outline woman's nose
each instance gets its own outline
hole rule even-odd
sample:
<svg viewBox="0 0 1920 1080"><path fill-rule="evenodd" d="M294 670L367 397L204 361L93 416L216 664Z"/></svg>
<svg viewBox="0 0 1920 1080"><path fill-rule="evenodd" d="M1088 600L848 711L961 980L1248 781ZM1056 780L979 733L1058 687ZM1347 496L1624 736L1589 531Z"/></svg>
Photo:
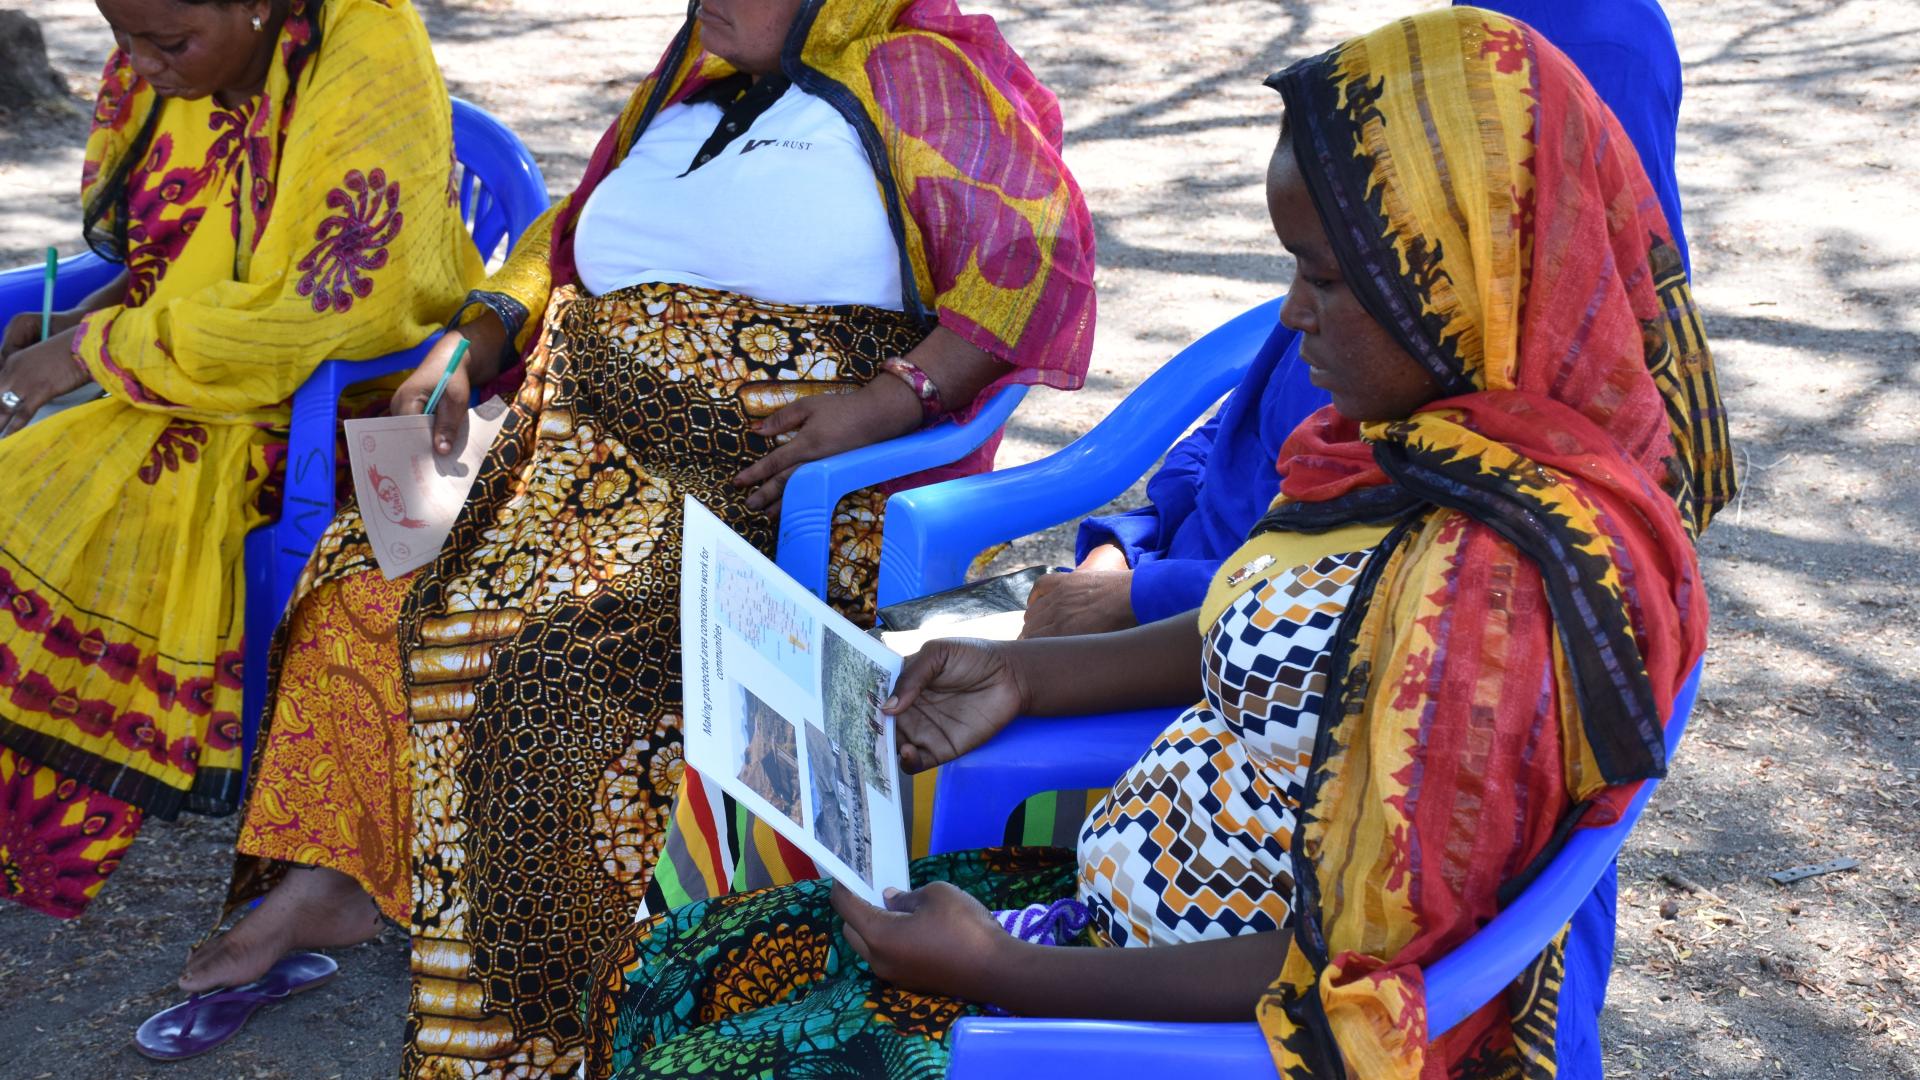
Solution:
<svg viewBox="0 0 1920 1080"><path fill-rule="evenodd" d="M150 80L164 69L164 65L151 49L142 47L137 43L130 43L125 47L129 54L132 68L141 78Z"/></svg>
<svg viewBox="0 0 1920 1080"><path fill-rule="evenodd" d="M1279 320L1282 326L1300 333L1311 333L1316 329L1309 304L1301 298L1299 290L1291 288L1282 304L1279 314Z"/></svg>

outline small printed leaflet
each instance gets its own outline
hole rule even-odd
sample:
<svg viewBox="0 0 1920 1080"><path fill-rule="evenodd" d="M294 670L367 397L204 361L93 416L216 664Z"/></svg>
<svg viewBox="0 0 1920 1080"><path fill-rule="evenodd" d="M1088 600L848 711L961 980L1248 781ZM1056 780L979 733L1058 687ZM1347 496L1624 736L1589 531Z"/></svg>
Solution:
<svg viewBox="0 0 1920 1080"><path fill-rule="evenodd" d="M884 888L909 888L907 849L893 719L880 711L901 669L901 660L796 583L694 499L686 499L681 600L686 763L774 828L824 871L872 904L881 905Z"/></svg>
<svg viewBox="0 0 1920 1080"><path fill-rule="evenodd" d="M392 416L348 421L344 424L355 491L373 551L384 576L392 580L430 562L439 554L468 496L482 462L506 418L507 405L495 397L469 412L466 442L452 454L436 455L433 448L429 415Z"/></svg>

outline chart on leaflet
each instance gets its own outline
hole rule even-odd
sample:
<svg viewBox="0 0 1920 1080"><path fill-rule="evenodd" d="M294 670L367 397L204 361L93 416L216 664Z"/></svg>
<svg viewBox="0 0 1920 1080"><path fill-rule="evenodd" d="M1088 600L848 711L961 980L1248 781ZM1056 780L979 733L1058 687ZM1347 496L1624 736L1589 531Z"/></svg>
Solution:
<svg viewBox="0 0 1920 1080"><path fill-rule="evenodd" d="M809 593L691 497L685 503L682 628L686 761L707 781L718 785L808 855L819 868L878 906L885 888L908 888L907 856L893 720L880 711L900 671L901 659Z"/></svg>

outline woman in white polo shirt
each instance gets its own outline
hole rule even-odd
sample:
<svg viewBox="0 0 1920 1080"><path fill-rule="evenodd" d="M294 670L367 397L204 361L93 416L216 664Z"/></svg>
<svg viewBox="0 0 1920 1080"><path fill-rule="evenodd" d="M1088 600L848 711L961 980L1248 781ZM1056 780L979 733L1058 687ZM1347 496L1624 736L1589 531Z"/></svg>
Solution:
<svg viewBox="0 0 1920 1080"><path fill-rule="evenodd" d="M1058 105L985 18L962 15L949 0L706 0L598 147L580 187L530 230L503 267L470 296L458 326L393 399L397 413L419 413L458 338L472 343L435 416L436 439L459 441L472 387L510 387L511 412L442 556L415 574L389 583L375 569L357 512L342 514L318 548L280 635L268 732L242 837L234 906L265 891L262 906L190 960L183 987L197 991L254 980L290 950L364 941L386 916L412 931L414 980L406 1075L570 1075L578 1061L586 963L626 921L648 885L681 771L677 613L680 500L691 493L768 551L784 480L798 464L917 429L1007 382L1079 387L1091 348L1093 239L1089 214L1061 159ZM852 613L871 607L882 493L860 492L836 511L831 595ZM986 468L993 446L902 486Z"/></svg>

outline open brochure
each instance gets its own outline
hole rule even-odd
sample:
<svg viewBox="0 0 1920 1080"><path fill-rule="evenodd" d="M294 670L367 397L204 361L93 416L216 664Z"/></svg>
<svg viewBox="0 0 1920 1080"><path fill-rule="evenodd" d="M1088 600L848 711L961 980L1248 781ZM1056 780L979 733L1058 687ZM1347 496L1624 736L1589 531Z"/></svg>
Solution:
<svg viewBox="0 0 1920 1080"><path fill-rule="evenodd" d="M875 906L883 905L882 890L910 888L894 720L880 711L899 673L902 660L800 586L693 498L686 501L681 606L686 764L720 787L810 857L816 866Z"/></svg>
<svg viewBox="0 0 1920 1080"><path fill-rule="evenodd" d="M466 442L449 455L436 455L432 446L431 417L424 415L390 416L348 421L344 425L355 492L373 553L385 577L395 579L436 559L465 503L485 456L506 419L507 405L496 396L469 412Z"/></svg>

